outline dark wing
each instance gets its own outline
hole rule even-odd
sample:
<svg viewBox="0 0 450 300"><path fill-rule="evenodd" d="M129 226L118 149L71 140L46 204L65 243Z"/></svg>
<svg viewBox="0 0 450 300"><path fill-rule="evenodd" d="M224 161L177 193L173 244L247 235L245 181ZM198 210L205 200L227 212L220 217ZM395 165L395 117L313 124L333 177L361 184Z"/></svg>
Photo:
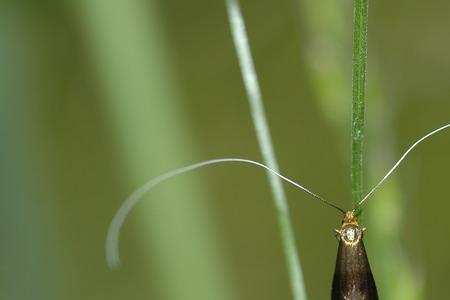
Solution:
<svg viewBox="0 0 450 300"><path fill-rule="evenodd" d="M378 300L377 290L367 257L364 245L362 239L354 245L350 245L346 244L341 240L339 244L335 270L332 287L332 300Z"/></svg>

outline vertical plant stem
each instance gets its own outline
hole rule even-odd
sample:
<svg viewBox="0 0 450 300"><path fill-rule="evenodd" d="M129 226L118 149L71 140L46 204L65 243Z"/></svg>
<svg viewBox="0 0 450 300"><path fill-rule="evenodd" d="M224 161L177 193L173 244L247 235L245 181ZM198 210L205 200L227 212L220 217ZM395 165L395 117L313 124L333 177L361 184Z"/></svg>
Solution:
<svg viewBox="0 0 450 300"><path fill-rule="evenodd" d="M367 59L367 38L368 16L368 0L355 0L354 5L354 33L353 56L352 87L353 96L352 109L352 127L351 131L352 137L352 158L351 167L352 189L352 199L353 207L355 207L362 197L363 189L362 191L363 168L362 164L365 115L365 91L366 81Z"/></svg>
<svg viewBox="0 0 450 300"><path fill-rule="evenodd" d="M248 99L260 149L262 153L263 161L271 168L278 171L278 164L275 155L265 114L260 90L256 73L251 55L250 49L243 19L237 0L225 0L232 34ZM288 206L284 190L280 179L274 174L267 172L277 212L278 221L283 243L286 258L293 297L296 300L307 300L304 285L303 276L295 242L292 226L290 219Z"/></svg>

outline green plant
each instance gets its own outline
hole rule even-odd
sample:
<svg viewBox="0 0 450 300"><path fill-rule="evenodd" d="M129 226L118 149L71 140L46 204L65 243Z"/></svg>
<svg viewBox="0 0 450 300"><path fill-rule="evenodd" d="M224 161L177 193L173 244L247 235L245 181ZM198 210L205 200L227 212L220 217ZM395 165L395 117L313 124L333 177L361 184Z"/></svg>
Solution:
<svg viewBox="0 0 450 300"><path fill-rule="evenodd" d="M354 31L352 81L353 98L352 105L352 123L351 127L352 149L351 172L352 184L352 200L354 208L363 196L363 148L364 134L365 112L366 79L367 67L367 39L368 17L368 0L355 0L354 5Z"/></svg>

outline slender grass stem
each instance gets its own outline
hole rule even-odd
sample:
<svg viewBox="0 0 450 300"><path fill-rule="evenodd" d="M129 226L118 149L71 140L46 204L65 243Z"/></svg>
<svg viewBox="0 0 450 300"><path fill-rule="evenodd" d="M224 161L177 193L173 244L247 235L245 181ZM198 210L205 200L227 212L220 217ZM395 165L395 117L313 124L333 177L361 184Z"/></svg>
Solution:
<svg viewBox="0 0 450 300"><path fill-rule="evenodd" d="M243 19L237 0L225 0L232 34L239 62L255 128L264 163L276 171L279 169L269 131L269 127L266 119L259 85L253 62ZM297 250L285 194L280 178L268 172L270 185L274 199L280 229L286 258L293 297L296 300L307 300L304 284L302 271L300 261L297 254Z"/></svg>
<svg viewBox="0 0 450 300"><path fill-rule="evenodd" d="M355 0L354 5L354 32L353 55L352 86L353 97L352 106L352 123L351 127L352 141L352 158L351 167L352 189L352 201L353 207L356 207L362 197L363 193L362 180L363 182L363 144L364 134L365 112L365 94L367 66L367 39L368 17L368 0Z"/></svg>

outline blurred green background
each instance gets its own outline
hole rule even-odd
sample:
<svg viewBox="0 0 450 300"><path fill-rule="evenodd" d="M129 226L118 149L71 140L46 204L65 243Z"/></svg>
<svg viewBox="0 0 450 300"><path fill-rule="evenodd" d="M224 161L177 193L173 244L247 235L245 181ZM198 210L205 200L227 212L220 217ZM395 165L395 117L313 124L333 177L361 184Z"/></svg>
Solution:
<svg viewBox="0 0 450 300"><path fill-rule="evenodd" d="M0 1L0 235L0 299L292 299L270 191L263 170L241 164L214 166L172 179L148 194L132 213L123 228L121 241L122 267L114 272L105 265L104 246L107 227L120 203L140 184L163 172L205 159L233 156L261 160L222 1L136 1L81 0L77 1L5 1ZM350 137L352 1L325 0L241 1L281 172L347 209L350 205ZM450 39L450 8L448 2L395 1L381 0L369 3L369 61L366 148L366 189L374 185L416 138L450 121ZM366 246L382 299L444 299L449 292L448 275L450 266L449 207L450 132L442 133L417 148L365 208ZM329 299L337 245L332 229L340 227L340 215L290 186L287 191L309 299Z"/></svg>

